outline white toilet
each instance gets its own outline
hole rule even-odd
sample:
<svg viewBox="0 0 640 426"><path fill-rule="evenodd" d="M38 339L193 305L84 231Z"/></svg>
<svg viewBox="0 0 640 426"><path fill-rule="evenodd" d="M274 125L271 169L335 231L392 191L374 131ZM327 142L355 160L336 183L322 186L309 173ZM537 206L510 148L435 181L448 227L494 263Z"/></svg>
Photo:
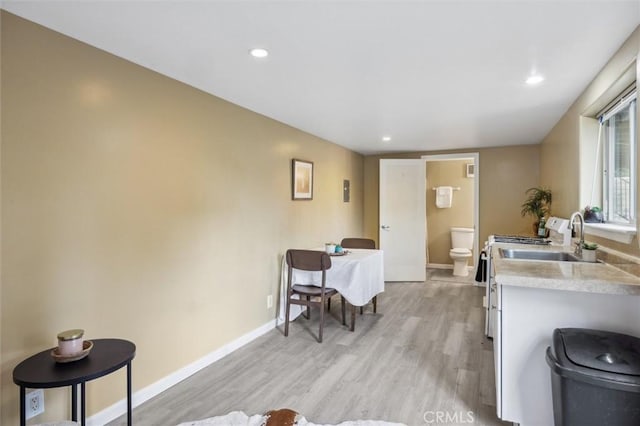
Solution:
<svg viewBox="0 0 640 426"><path fill-rule="evenodd" d="M453 274L455 276L468 276L468 260L472 255L472 250L474 239L474 228L469 228L453 227L450 229L451 233L451 242L453 247L450 251L450 256L454 263Z"/></svg>

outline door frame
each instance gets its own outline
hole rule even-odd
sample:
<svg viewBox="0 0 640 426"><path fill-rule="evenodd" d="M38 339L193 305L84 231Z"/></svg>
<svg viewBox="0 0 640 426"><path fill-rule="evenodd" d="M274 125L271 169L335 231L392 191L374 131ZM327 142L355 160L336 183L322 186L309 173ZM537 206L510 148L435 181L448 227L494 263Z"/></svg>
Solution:
<svg viewBox="0 0 640 426"><path fill-rule="evenodd" d="M479 152L464 152L462 153L424 155L420 157L427 162L442 161L467 160L473 160L474 166L474 180L473 184L474 192L474 205L473 209L475 236L474 234L473 259L473 266L475 270L477 267L477 261L479 253L479 239L480 235L479 220L479 180L480 176L479 157ZM426 190L430 190L428 186ZM426 207L425 209L425 217L426 215ZM428 163L426 167L428 168Z"/></svg>

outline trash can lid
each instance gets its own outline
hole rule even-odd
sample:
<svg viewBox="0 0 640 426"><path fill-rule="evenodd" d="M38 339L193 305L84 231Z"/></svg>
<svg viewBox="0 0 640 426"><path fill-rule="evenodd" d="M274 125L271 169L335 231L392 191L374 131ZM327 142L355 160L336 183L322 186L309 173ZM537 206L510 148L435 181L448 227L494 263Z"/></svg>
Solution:
<svg viewBox="0 0 640 426"><path fill-rule="evenodd" d="M628 335L598 330L571 328L558 329L561 337L565 353L570 362L587 368L625 375L640 376L640 339Z"/></svg>

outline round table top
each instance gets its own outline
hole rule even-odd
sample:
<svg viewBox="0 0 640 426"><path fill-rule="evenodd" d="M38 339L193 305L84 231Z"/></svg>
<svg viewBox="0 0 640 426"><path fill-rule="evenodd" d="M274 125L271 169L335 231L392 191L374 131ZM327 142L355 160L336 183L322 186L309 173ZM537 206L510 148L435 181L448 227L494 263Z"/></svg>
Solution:
<svg viewBox="0 0 640 426"><path fill-rule="evenodd" d="M34 355L18 364L13 371L13 380L16 385L32 388L49 388L65 386L81 383L106 375L126 365L134 358L136 347L132 342L120 339L92 339L93 347L88 356L80 360L66 363L57 363L51 355L52 348L46 350Z"/></svg>

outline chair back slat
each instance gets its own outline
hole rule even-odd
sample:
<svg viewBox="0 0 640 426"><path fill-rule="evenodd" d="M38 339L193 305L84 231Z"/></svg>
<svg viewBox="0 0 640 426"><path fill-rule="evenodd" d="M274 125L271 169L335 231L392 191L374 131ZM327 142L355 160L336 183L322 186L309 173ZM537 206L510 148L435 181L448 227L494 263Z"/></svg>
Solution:
<svg viewBox="0 0 640 426"><path fill-rule="evenodd" d="M371 239L361 238L344 238L341 243L342 248L363 249L376 249L375 241Z"/></svg>

